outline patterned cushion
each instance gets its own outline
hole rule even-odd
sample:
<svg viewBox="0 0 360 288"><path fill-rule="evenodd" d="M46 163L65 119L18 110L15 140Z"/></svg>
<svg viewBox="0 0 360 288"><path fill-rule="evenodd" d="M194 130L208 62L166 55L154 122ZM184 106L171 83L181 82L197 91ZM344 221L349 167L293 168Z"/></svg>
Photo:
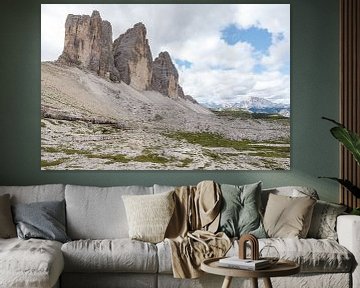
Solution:
<svg viewBox="0 0 360 288"><path fill-rule="evenodd" d="M347 206L330 203L324 201L318 200L314 207L310 228L307 237L311 238L322 239L330 239L337 240L336 224L336 220L339 215L345 212Z"/></svg>

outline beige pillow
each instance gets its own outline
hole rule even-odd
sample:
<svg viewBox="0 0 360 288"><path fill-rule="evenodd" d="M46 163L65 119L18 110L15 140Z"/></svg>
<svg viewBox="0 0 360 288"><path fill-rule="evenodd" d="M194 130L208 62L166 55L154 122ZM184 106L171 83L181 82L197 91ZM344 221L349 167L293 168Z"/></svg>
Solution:
<svg viewBox="0 0 360 288"><path fill-rule="evenodd" d="M16 231L15 225L13 221L11 210L10 198L9 194L5 194L5 195L0 196L0 238L12 238L17 236Z"/></svg>
<svg viewBox="0 0 360 288"><path fill-rule="evenodd" d="M269 237L288 238L298 237L301 238L306 238L310 225L312 214L316 200L310 197L292 197L270 194L266 208L263 222L265 230Z"/></svg>
<svg viewBox="0 0 360 288"><path fill-rule="evenodd" d="M122 196L126 212L129 229L129 238L154 243L161 242L164 238L165 233L169 222L172 216L174 210L175 204L173 196L174 191L152 195L126 195Z"/></svg>

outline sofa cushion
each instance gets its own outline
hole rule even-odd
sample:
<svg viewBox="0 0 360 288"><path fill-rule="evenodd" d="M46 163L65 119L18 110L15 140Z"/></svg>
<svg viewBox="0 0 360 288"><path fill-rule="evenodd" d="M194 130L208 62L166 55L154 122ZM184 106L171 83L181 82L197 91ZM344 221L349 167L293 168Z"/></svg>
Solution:
<svg viewBox="0 0 360 288"><path fill-rule="evenodd" d="M67 185L65 189L67 224L67 233L71 239L105 239L128 238L128 227L124 205L122 199L122 195L132 195L153 194L153 187L133 186L102 187Z"/></svg>
<svg viewBox="0 0 360 288"><path fill-rule="evenodd" d="M143 273L156 273L158 267L157 262L157 255L156 246L150 243L127 239L107 239L103 240L81 240L68 242L63 245L61 249L63 253L65 262L65 272L120 272Z"/></svg>
<svg viewBox="0 0 360 288"><path fill-rule="evenodd" d="M173 214L175 206L175 201L173 197L173 191L162 193L154 195L124 195L123 198L125 208L129 227L129 238L154 243L164 240L164 236L168 225Z"/></svg>
<svg viewBox="0 0 360 288"><path fill-rule="evenodd" d="M261 182L240 186L224 184L221 185L222 199L221 217L220 218L219 231L225 232L230 237L239 237L244 234L250 233L259 238L265 238L266 234L262 224L260 212L260 204Z"/></svg>
<svg viewBox="0 0 360 288"><path fill-rule="evenodd" d="M51 240L55 240L61 242L65 242L70 240L66 234L65 221L65 200L60 201L53 201L37 202L25 204L21 203L15 204L13 207L14 220L16 224L17 231L19 238L26 239L35 238Z"/></svg>
<svg viewBox="0 0 360 288"><path fill-rule="evenodd" d="M264 239L259 239L259 251L265 246L272 246L276 248L281 259L285 259L293 261L300 265L302 273L332 273L350 272L354 264L354 259L352 254L343 246L334 240L326 239L315 239L309 238L305 239L297 238L268 238ZM238 248L238 244L236 241L233 246L229 251L227 255L232 256L236 255ZM269 255L273 257L277 255Z"/></svg>
<svg viewBox="0 0 360 288"><path fill-rule="evenodd" d="M294 261L301 265L301 271L316 272L350 272L353 266L354 261L353 256L344 246L341 246L337 241L326 239L303 239L289 238L285 239L275 238L270 239L264 239L262 248L264 245L274 246L280 254L280 258Z"/></svg>
<svg viewBox="0 0 360 288"><path fill-rule="evenodd" d="M261 195L261 199L262 211L265 212L266 205L270 194L293 197L303 197L310 196L310 197L315 199L319 199L319 197L315 189L309 187L299 186L282 186L284 187L279 187L273 188L263 189Z"/></svg>
<svg viewBox="0 0 360 288"><path fill-rule="evenodd" d="M280 237L284 238L293 237L298 237L305 238L309 229L313 210L316 200L308 196L306 197L294 197L282 196L274 194L270 194L269 199L267 204L263 221L264 227L269 237Z"/></svg>
<svg viewBox="0 0 360 288"><path fill-rule="evenodd" d="M64 265L63 256L61 252L61 243L54 241L36 239L24 240L16 238L10 239L0 239L0 287L29 287L53 287L57 281L63 269Z"/></svg>
<svg viewBox="0 0 360 288"><path fill-rule="evenodd" d="M6 194L10 194L11 204L22 203L28 203L44 201L59 201L64 200L65 185L61 184L48 184L44 185L22 186L0 186L0 195Z"/></svg>
<svg viewBox="0 0 360 288"><path fill-rule="evenodd" d="M319 200L315 204L310 227L307 237L312 238L320 239L324 239L329 238L327 239L337 240L336 223L337 217L345 212L347 208L345 205L340 205Z"/></svg>
<svg viewBox="0 0 360 288"><path fill-rule="evenodd" d="M0 196L0 238L9 238L16 237L16 231L11 211L10 196L7 194L5 194Z"/></svg>
<svg viewBox="0 0 360 288"><path fill-rule="evenodd" d="M344 247L334 240L326 239L309 239L287 238L265 238L263 239L259 239L259 248L260 250L266 245L275 247L279 254L281 259L285 259L294 261L300 265L302 273L346 273L350 272L354 264L353 255ZM172 274L171 257L171 249L168 241L164 241L157 244L159 267L159 273L164 274ZM234 241L232 246L226 256L233 256L238 255L239 247L237 241ZM250 258L250 249L246 252Z"/></svg>

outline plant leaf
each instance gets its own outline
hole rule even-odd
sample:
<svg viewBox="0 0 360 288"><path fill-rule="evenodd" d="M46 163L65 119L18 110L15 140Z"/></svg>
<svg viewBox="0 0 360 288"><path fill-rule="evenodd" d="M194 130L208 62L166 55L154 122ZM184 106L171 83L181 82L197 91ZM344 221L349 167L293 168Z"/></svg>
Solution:
<svg viewBox="0 0 360 288"><path fill-rule="evenodd" d="M344 125L330 118L324 117L321 118L329 121L335 124L340 127L346 127Z"/></svg>
<svg viewBox="0 0 360 288"><path fill-rule="evenodd" d="M334 127L330 130L333 136L343 144L353 155L356 161L360 164L360 136L355 133L351 131L350 131L344 127L336 126L338 127Z"/></svg>
<svg viewBox="0 0 360 288"><path fill-rule="evenodd" d="M333 180L338 182L339 183L352 193L356 198L360 198L360 188L354 185L351 181L334 177L318 177L320 178L324 178Z"/></svg>
<svg viewBox="0 0 360 288"><path fill-rule="evenodd" d="M337 127L334 127L330 130L333 136L345 146L352 154L359 165L360 165L360 136L354 132L353 132L348 129L342 124L332 119L326 117L322 117L322 119L324 119L333 123L337 125Z"/></svg>

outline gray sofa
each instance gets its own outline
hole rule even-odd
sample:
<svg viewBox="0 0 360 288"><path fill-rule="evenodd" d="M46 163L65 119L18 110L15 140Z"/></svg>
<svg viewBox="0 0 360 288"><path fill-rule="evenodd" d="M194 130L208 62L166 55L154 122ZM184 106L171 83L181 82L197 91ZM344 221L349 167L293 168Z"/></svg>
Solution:
<svg viewBox="0 0 360 288"><path fill-rule="evenodd" d="M17 238L0 239L0 288L21 287L107 287L167 287L220 287L224 278L214 275L205 275L198 279L176 279L172 278L171 251L166 241L154 244L128 239L128 228L122 195L138 195L159 193L167 191L173 187L155 185L151 187L136 186L98 187L52 184L33 186L0 186L0 195L10 194L12 203L27 203L44 201L65 200L66 204L67 233L72 240L64 244L54 241L36 239L22 240ZM338 241L326 239L260 239L260 247L269 244L276 247L281 257L297 261L301 266L301 273L290 277L272 278L274 287L360 287L360 271L356 263L360 260L360 216L342 215L337 218ZM291 187L263 190L263 201L266 205L266 195L271 192L283 195L290 195L294 193ZM244 279L233 279L233 288L241 284L247 287L251 283ZM236 255L238 247L235 241L233 246L227 255ZM261 287L263 281L259 281Z"/></svg>

